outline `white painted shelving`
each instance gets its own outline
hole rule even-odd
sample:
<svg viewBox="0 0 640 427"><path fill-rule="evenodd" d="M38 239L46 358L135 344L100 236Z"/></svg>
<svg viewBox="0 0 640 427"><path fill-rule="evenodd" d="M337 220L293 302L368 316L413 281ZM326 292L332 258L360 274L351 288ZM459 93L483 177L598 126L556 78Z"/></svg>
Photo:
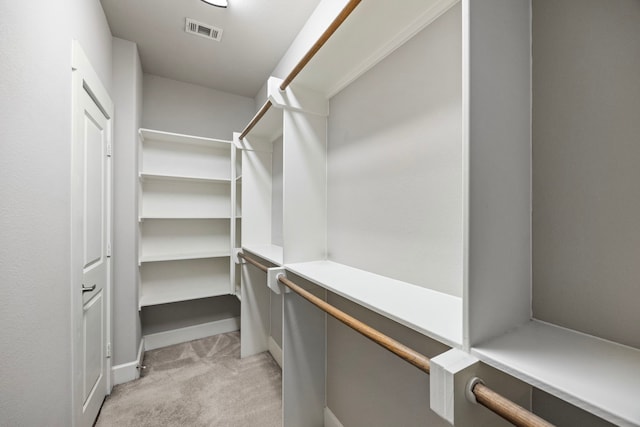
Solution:
<svg viewBox="0 0 640 427"><path fill-rule="evenodd" d="M546 323L533 320L509 333L473 348L472 353L488 364L617 425L626 426L640 425L640 394L637 389L640 382L640 350Z"/></svg>
<svg viewBox="0 0 640 427"><path fill-rule="evenodd" d="M140 307L235 293L234 280L236 268L231 261L231 251L236 224L233 218L235 202L235 147L228 141L143 129L140 129L140 220L139 225Z"/></svg>
<svg viewBox="0 0 640 427"><path fill-rule="evenodd" d="M410 328L453 347L460 347L462 343L462 302L461 298L379 275L330 261L314 261L313 262L286 264L286 270L296 274L318 285Z"/></svg>
<svg viewBox="0 0 640 427"><path fill-rule="evenodd" d="M273 106L244 140L234 142L243 152L243 249L315 284L445 344L479 358L485 364L615 424L640 426L640 401L636 390L640 380L640 350L533 319L532 314L532 225L531 212L537 210L532 201L531 106L531 10L529 1L461 1L461 99L460 126L462 154L459 162L461 207L459 264L462 297L453 296L422 286L338 263L327 242L344 230L331 230L327 216L331 185L338 181L327 159L326 114L318 106L344 89L459 1L452 0L407 0L400 9L394 2L363 2L284 92L277 90L278 78L268 81L268 97ZM267 350L268 317L265 313L265 277L247 270L242 282L253 290L243 294L243 317L251 331L251 343L242 342L249 353ZM285 335L312 331L313 315L287 294L282 296L285 316L290 316L283 326ZM402 193L405 188L389 188L381 172L379 182L371 184L366 195L375 194L377 203L368 206L372 216L388 205L384 196ZM304 402L304 393L323 382L319 373L307 385L290 382L284 400L287 405ZM380 225L385 231L409 233L426 219L402 217ZM387 153L365 167L378 171L386 167L393 156L412 156L411 152L397 153L391 141ZM273 142L283 136L283 171L281 180L275 180ZM324 352L323 342L305 337L304 348L295 347L302 354ZM284 377L298 368L299 358L285 350ZM366 157L368 146L349 147L345 143L334 162L350 150ZM293 426L301 412L284 408L285 420ZM392 128L380 130L373 121L370 126L391 138L405 138ZM355 167L347 174L352 181L364 180ZM272 205L276 192L282 192L281 211ZM380 99L377 107L389 113L388 99ZM419 172L402 169L408 183ZM407 196L419 200L426 192L407 192ZM282 245L273 245L279 230L283 233ZM402 79L401 66L388 79ZM362 139L367 129L352 129ZM431 208L446 217L438 204ZM368 119L367 111L361 111L363 123ZM484 373L494 370L482 365ZM594 300L590 304L608 303ZM638 325L627 326L638 331Z"/></svg>

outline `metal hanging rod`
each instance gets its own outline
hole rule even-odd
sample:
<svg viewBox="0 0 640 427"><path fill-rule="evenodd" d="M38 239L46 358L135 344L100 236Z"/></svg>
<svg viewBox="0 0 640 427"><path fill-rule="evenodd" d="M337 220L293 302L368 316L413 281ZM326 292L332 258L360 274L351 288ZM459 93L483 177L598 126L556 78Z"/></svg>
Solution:
<svg viewBox="0 0 640 427"><path fill-rule="evenodd" d="M279 87L282 91L286 89L296 77L347 18L362 0L351 0L342 10L303 57L296 65L293 69L285 78ZM243 140L272 106L271 100L267 100L265 103L241 133L239 139Z"/></svg>
<svg viewBox="0 0 640 427"><path fill-rule="evenodd" d="M343 323L401 358L426 373L430 375L430 359L347 314L307 291L282 275L278 275L277 280L303 298ZM477 402L511 423L518 427L553 427L553 425L496 392L481 382L477 382L471 390L475 397ZM239 251L238 256L264 272L268 273L268 267Z"/></svg>

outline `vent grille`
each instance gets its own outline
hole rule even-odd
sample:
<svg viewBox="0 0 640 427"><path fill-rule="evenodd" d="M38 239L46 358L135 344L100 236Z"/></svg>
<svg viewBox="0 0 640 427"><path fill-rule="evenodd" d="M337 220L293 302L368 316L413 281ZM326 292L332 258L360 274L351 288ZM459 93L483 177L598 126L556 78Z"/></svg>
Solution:
<svg viewBox="0 0 640 427"><path fill-rule="evenodd" d="M223 30L214 26L202 23L197 21L190 18L186 18L186 22L185 31L188 33L209 39L217 41L221 41Z"/></svg>

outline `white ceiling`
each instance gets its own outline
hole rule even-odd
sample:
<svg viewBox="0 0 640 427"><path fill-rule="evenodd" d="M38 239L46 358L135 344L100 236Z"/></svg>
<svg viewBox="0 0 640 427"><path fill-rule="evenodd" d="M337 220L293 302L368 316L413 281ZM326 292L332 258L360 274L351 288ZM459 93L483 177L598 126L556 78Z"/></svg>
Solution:
<svg viewBox="0 0 640 427"><path fill-rule="evenodd" d="M113 36L137 42L144 72L249 97L255 96L277 64L320 0L229 0L229 7L225 9L210 6L199 0L101 0ZM217 42L189 34L184 31L186 17L223 29L222 42Z"/></svg>

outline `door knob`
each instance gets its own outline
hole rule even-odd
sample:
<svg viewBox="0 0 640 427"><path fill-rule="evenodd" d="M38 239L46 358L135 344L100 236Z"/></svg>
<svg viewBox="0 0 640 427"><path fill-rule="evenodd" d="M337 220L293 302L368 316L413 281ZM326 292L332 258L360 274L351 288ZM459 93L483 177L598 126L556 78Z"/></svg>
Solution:
<svg viewBox="0 0 640 427"><path fill-rule="evenodd" d="M96 284L91 285L93 286L88 287L84 285L82 285L82 292L91 292L95 290L96 288Z"/></svg>

